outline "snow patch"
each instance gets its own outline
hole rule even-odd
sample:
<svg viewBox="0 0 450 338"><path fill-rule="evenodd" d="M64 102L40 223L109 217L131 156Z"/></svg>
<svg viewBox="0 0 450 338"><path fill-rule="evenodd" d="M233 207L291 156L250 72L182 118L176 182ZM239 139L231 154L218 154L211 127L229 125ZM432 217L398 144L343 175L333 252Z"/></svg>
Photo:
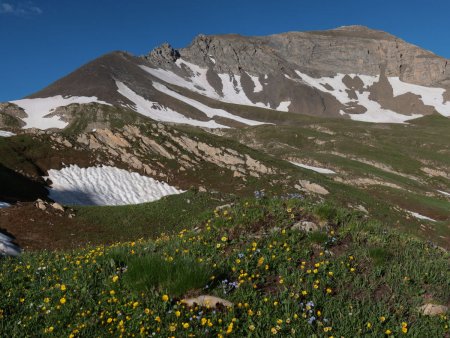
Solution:
<svg viewBox="0 0 450 338"><path fill-rule="evenodd" d="M56 108L73 104L80 104L97 103L107 105L111 105L108 103L97 99L97 97L80 97L76 96L66 97L59 95L58 96L43 98L26 99L11 101L9 102L15 104L24 110L28 116L22 119L26 125L22 128L36 128L45 130L46 129L53 128L64 129L68 124L68 122L62 121L59 116L55 116L47 117L47 115L53 112Z"/></svg>
<svg viewBox="0 0 450 338"><path fill-rule="evenodd" d="M10 137L15 135L17 135L11 132L0 130L0 137Z"/></svg>
<svg viewBox="0 0 450 338"><path fill-rule="evenodd" d="M199 87L203 89L206 93L210 93L210 95L218 95L213 87L209 83L207 79L207 74L208 68L203 68L180 58L176 60L176 65L179 67L184 66L190 70L193 76L189 79L194 83L194 87Z"/></svg>
<svg viewBox="0 0 450 338"><path fill-rule="evenodd" d="M412 211L406 210L405 210L407 213L418 219L425 220L433 222L435 222L437 221L433 219L428 217Z"/></svg>
<svg viewBox="0 0 450 338"><path fill-rule="evenodd" d="M199 110L203 113L210 118L213 118L214 116L218 116L234 120L244 124L253 126L258 125L265 124L265 123L247 119L229 113L222 109L218 109L209 107L195 100L191 99L171 90L165 86L159 83L153 82L153 87L159 91L188 104L189 105Z"/></svg>
<svg viewBox="0 0 450 338"><path fill-rule="evenodd" d="M289 106L291 105L291 101L282 101L276 109L276 110L280 111L289 112Z"/></svg>
<svg viewBox="0 0 450 338"><path fill-rule="evenodd" d="M11 237L0 232L0 256L12 256L14 257L19 255L23 251L17 245L13 244L14 239Z"/></svg>
<svg viewBox="0 0 450 338"><path fill-rule="evenodd" d="M333 95L338 101L344 105L354 104L356 103L366 108L366 112L362 114L349 114L342 111L338 112L342 115L348 115L353 120L366 122L385 123L404 123L409 120L424 116L420 114L405 115L400 114L388 109L383 109L378 102L370 100L369 97L370 93L367 91L354 91L358 99L351 99L347 92L348 88L342 81L346 74L342 74L340 73L333 77L314 78L300 72L301 71L296 71L297 75L302 78L301 82L319 90ZM354 74L347 74L354 79L357 75L362 80L366 89L379 80L379 76L373 76ZM328 89L330 85L332 89Z"/></svg>
<svg viewBox="0 0 450 338"><path fill-rule="evenodd" d="M290 161L290 163L291 163L302 168L311 170L319 173L326 174L336 174L336 172L332 170L324 168L317 167L311 166L304 164Z"/></svg>
<svg viewBox="0 0 450 338"><path fill-rule="evenodd" d="M113 167L105 166L101 167L79 168L76 164L59 170L48 170L48 178L53 182L51 188L49 188L49 197L59 203L67 205L121 205L136 204L155 201L165 196L175 194L179 194L183 192L171 186L166 183L157 181L152 178L140 175L140 174Z"/></svg>
<svg viewBox="0 0 450 338"><path fill-rule="evenodd" d="M147 100L133 91L122 82L116 81L119 93L134 103L135 106L131 108L141 114L157 121L165 122L186 124L195 126L211 128L229 128L220 124L219 124L212 120L208 121L201 121L189 118L169 108L160 105L159 103Z"/></svg>
<svg viewBox="0 0 450 338"><path fill-rule="evenodd" d="M227 74L218 74L222 82L223 87L222 89L223 97L219 98L219 100L230 103L252 106L264 108L269 108L271 107L260 102L254 103L247 97L242 87L241 82L241 76L233 74Z"/></svg>
<svg viewBox="0 0 450 338"><path fill-rule="evenodd" d="M366 92L360 93L357 90L356 94L358 98L358 103L366 108L368 110L362 114L348 114L352 120L367 122L384 123L403 123L409 120L417 118L424 116L420 114L406 115L400 114L388 109L383 109L378 102L370 100L369 97L370 93Z"/></svg>
<svg viewBox="0 0 450 338"><path fill-rule="evenodd" d="M450 197L450 193L444 191L438 190L437 191L443 195Z"/></svg>
<svg viewBox="0 0 450 338"><path fill-rule="evenodd" d="M182 77L170 71L162 69L158 69L147 67L149 66L140 65L139 67L148 73L161 80L167 83L183 87L201 94L205 95L205 89L197 84L193 83L192 81L188 81Z"/></svg>
<svg viewBox="0 0 450 338"><path fill-rule="evenodd" d="M1 202L0 200L0 208L6 208L10 206L10 204L5 202Z"/></svg>
<svg viewBox="0 0 450 338"><path fill-rule="evenodd" d="M216 61L214 57L210 55L209 56L208 54L209 58L213 64L216 64Z"/></svg>
<svg viewBox="0 0 450 338"><path fill-rule="evenodd" d="M254 93L257 93L263 91L263 87L260 81L258 76L254 76L247 73L247 75L249 75L252 80L254 84Z"/></svg>
<svg viewBox="0 0 450 338"><path fill-rule="evenodd" d="M400 80L399 77L389 77L388 79L393 89L394 97L407 93L411 93L420 96L422 101L426 105L433 106L437 112L444 116L450 116L450 101L444 102L443 96L446 90L441 88L435 88L422 86L414 84L407 83Z"/></svg>

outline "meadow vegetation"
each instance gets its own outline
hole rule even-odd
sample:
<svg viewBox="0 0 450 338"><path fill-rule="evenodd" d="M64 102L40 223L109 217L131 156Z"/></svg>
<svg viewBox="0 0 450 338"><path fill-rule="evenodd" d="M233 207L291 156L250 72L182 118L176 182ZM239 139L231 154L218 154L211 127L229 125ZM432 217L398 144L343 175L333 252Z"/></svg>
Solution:
<svg viewBox="0 0 450 338"><path fill-rule="evenodd" d="M208 212L201 221L173 234L162 234L155 240L139 240L61 252L45 252L25 253L17 259L8 258L0 261L0 336L96 337L101 336L228 337L308 337L403 336L426 337L443 337L449 333L449 313L433 316L423 316L418 308L426 303L448 304L450 297L449 255L437 247L374 221L368 220L363 214L348 211L327 203L311 203L296 195L288 198L259 196ZM213 295L230 301L233 305L212 307L188 306L181 300L199 295ZM302 222L316 223L318 230L304 233L298 226Z"/></svg>

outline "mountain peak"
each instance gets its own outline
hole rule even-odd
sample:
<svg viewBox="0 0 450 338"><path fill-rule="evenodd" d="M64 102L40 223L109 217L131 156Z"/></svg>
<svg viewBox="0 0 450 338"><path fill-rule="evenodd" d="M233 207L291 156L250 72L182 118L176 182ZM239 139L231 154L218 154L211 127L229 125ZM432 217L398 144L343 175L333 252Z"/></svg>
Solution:
<svg viewBox="0 0 450 338"><path fill-rule="evenodd" d="M156 64L161 65L159 64L170 63L175 62L180 56L179 51L175 49L168 43L166 42L161 45L160 46L155 48L151 51L150 52L146 58L151 60L155 62Z"/></svg>
<svg viewBox="0 0 450 338"><path fill-rule="evenodd" d="M337 34L342 34L346 36L362 38L378 39L383 40L393 40L398 39L397 37L384 31L371 28L366 26L360 25L350 25L346 26L341 26L327 31L323 31L320 33Z"/></svg>
<svg viewBox="0 0 450 338"><path fill-rule="evenodd" d="M373 29L366 26L360 25L344 25L346 26L341 26L334 29L332 30L339 30L356 31L379 31L374 29Z"/></svg>

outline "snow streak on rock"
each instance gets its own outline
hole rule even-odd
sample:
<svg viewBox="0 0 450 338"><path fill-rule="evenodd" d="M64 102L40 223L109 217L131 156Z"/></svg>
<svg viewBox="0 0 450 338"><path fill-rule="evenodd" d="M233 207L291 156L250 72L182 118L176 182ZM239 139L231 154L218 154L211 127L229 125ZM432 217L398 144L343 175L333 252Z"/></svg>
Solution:
<svg viewBox="0 0 450 338"><path fill-rule="evenodd" d="M407 213L418 219L423 220L434 222L436 222L437 221L431 218L420 214L412 211L406 210Z"/></svg>
<svg viewBox="0 0 450 338"><path fill-rule="evenodd" d="M252 80L254 84L254 93L257 93L263 91L263 87L260 81L258 76L251 75L247 73L250 77Z"/></svg>
<svg viewBox="0 0 450 338"><path fill-rule="evenodd" d="M210 98L224 102L245 105L271 109L269 105L259 102L254 103L248 98L243 89L241 83L241 78L239 75L227 74L223 73L218 75L222 83L222 96L209 84L206 74L207 70L182 59L178 59L176 65L181 68L186 70L190 73L190 77L186 79L181 76L174 73L174 72L162 69L156 69L141 65L140 68L149 73L155 77L169 84L180 86ZM255 84L255 92L262 90L262 86L259 82ZM255 81L255 80L252 76L252 80Z"/></svg>
<svg viewBox="0 0 450 338"><path fill-rule="evenodd" d="M265 123L247 119L229 113L222 109L218 109L209 107L197 101L184 96L171 90L165 86L154 81L153 87L159 91L188 104L189 105L199 110L203 113L210 118L217 116L226 118L231 119L244 124L253 126L258 125L265 124Z"/></svg>
<svg viewBox="0 0 450 338"><path fill-rule="evenodd" d="M61 170L48 170L48 177L53 183L49 191L49 197L59 203L67 205L121 205L136 204L155 201L165 196L175 194L179 194L183 192L167 184L139 174L116 168L107 166L100 167L80 168L76 165L72 165Z"/></svg>
<svg viewBox="0 0 450 338"><path fill-rule="evenodd" d="M132 109L141 114L157 121L165 122L186 124L195 126L211 128L228 128L225 126L217 123L213 120L207 121L201 121L189 118L169 108L160 105L159 103L150 101L139 95L129 88L122 82L116 81L119 93L134 103L134 107L129 107Z"/></svg>
<svg viewBox="0 0 450 338"><path fill-rule="evenodd" d="M337 174L334 171L329 169L317 167L311 166L308 165L295 162L290 162L293 164L300 167L314 171L319 173L326 174Z"/></svg>
<svg viewBox="0 0 450 338"><path fill-rule="evenodd" d="M438 192L445 196L450 197L450 193L440 190L437 190Z"/></svg>

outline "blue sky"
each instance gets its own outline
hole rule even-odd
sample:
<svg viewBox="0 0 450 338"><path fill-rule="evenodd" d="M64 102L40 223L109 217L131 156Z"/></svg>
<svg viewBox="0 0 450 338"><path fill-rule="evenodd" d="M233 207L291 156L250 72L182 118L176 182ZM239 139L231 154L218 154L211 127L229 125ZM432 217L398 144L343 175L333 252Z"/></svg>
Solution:
<svg viewBox="0 0 450 338"><path fill-rule="evenodd" d="M244 35L264 35L288 31L296 31L328 29L344 25L358 24L384 30L450 59L450 21L448 17L450 10L450 0L373 0L369 1L357 0L226 0L193 0L189 1L173 0L127 0L88 0L68 1L60 0L32 1L0 0L0 102L24 97L40 89L96 57L113 50L125 50L137 55L142 55L163 42L169 42L175 47L184 47L198 34L238 33Z"/></svg>

